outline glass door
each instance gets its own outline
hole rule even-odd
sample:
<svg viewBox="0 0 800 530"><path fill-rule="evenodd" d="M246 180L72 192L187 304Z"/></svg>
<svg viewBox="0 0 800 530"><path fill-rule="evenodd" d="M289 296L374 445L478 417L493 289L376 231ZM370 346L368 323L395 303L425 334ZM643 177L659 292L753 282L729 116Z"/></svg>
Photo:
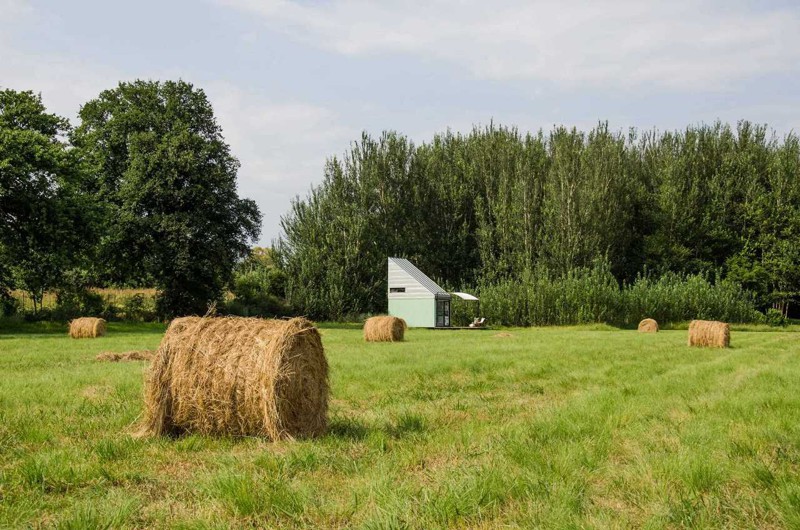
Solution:
<svg viewBox="0 0 800 530"><path fill-rule="evenodd" d="M450 300L436 300L436 327L450 327Z"/></svg>

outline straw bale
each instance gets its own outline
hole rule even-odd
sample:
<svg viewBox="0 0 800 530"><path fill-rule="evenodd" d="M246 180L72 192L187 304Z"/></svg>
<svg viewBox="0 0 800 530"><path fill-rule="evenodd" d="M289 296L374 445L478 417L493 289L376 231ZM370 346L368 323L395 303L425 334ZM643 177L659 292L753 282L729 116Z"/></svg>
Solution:
<svg viewBox="0 0 800 530"><path fill-rule="evenodd" d="M328 365L318 330L307 319L269 320L253 318L184 317L174 320L169 327L150 366L146 379L144 396L145 408L144 420L140 435L175 435L189 432L212 435L261 436L274 440L316 436L324 433L327 427L328 393Z"/></svg>
<svg viewBox="0 0 800 530"><path fill-rule="evenodd" d="M688 346L703 346L725 348L730 347L730 329L729 324L723 322L699 320L693 320L690 324L688 334Z"/></svg>
<svg viewBox="0 0 800 530"><path fill-rule="evenodd" d="M657 321L650 318L646 318L641 321L638 326L638 331L644 333L654 333L659 331L659 327Z"/></svg>
<svg viewBox="0 0 800 530"><path fill-rule="evenodd" d="M73 319L69 325L69 335L73 338L95 338L105 335L106 331L106 322L103 318L85 317Z"/></svg>
<svg viewBox="0 0 800 530"><path fill-rule="evenodd" d="M405 320L392 316L375 316L366 320L363 330L364 338L367 342L392 342L404 340L404 333L407 327Z"/></svg>

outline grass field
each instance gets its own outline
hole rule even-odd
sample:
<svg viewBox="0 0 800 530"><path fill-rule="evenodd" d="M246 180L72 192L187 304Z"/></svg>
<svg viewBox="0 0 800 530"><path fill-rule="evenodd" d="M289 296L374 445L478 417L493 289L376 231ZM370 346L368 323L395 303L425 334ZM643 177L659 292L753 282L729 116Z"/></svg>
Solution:
<svg viewBox="0 0 800 530"><path fill-rule="evenodd" d="M93 360L98 351L156 348L164 326L111 324L108 337L94 340L69 340L63 327L20 326L0 334L0 527L55 526L63 528L134 527L220 528L233 527L384 528L495 527L799 528L800 516L800 334L734 331L731 350L688 349L685 330L644 335L629 331L583 328L509 329L503 338L492 332L409 330L406 343L365 344L355 326L325 326L323 338L331 368L332 396L330 434L313 441L270 443L257 439L216 439L192 436L175 439L133 439L128 435L140 412L143 363L101 363Z"/></svg>

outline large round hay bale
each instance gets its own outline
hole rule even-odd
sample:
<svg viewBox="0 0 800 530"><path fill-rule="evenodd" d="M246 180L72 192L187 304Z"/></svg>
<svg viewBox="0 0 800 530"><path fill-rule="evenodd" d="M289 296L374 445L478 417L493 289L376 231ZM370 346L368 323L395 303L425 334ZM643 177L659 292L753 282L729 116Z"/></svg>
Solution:
<svg viewBox="0 0 800 530"><path fill-rule="evenodd" d="M94 338L105 335L106 331L106 322L103 318L83 317L72 320L69 325L69 336L73 338Z"/></svg>
<svg viewBox="0 0 800 530"><path fill-rule="evenodd" d="M688 346L701 346L725 348L730 347L730 329L729 324L717 321L694 320L689 324L688 339Z"/></svg>
<svg viewBox="0 0 800 530"><path fill-rule="evenodd" d="M659 327L657 321L650 318L646 318L641 321L638 326L638 331L644 333L654 333L659 331Z"/></svg>
<svg viewBox="0 0 800 530"><path fill-rule="evenodd" d="M253 318L212 318L186 317L173 320L162 340L146 379L144 395L145 417L141 434L163 435L190 432L204 434L240 436L262 436L273 440L321 435L326 431L329 388L327 362L318 330L307 319L269 320Z"/></svg>
<svg viewBox="0 0 800 530"><path fill-rule="evenodd" d="M404 333L407 327L405 320L392 316L375 316L366 320L363 330L365 340L369 342L392 342L404 340Z"/></svg>

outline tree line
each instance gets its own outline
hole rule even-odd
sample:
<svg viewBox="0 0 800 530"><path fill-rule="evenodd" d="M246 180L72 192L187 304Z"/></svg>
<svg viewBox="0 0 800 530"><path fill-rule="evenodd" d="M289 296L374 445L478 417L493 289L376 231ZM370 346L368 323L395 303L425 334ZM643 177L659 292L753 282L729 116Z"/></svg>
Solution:
<svg viewBox="0 0 800 530"><path fill-rule="evenodd" d="M779 138L769 127L742 121L734 127L720 123L690 126L681 131L612 131L605 122L586 132L559 126L548 132L527 133L494 124L462 134L447 131L420 145L393 131L375 137L365 134L344 155L327 161L323 182L303 198L297 198L282 219L283 235L277 245L290 305L316 318L342 318L347 315L386 311L386 256L407 257L443 285L492 295L501 286L511 286L516 293L549 279L550 284L601 269L620 290L637 283L655 285L665 275L684 284L702 280L713 287L726 281L724 300L736 286L736 305L749 297L752 308L775 308L785 318L800 289L800 145L794 133ZM510 323L530 323L538 318L500 318Z"/></svg>
<svg viewBox="0 0 800 530"><path fill-rule="evenodd" d="M250 253L250 243L259 236L262 216L253 200L239 198L235 185L239 162L230 151L204 92L183 81L134 81L105 91L80 107L78 127L74 127L64 118L48 112L39 95L29 91L0 90L0 300L7 313L14 305L10 290L25 289L39 308L45 292L57 290L60 302L87 296L87 287L107 285L156 287L159 291L158 313L164 317L205 312L230 288L235 266Z"/></svg>
<svg viewBox="0 0 800 530"><path fill-rule="evenodd" d="M273 249L250 250L260 231L261 215L253 201L240 198L236 189L237 161L223 137L205 92L183 81L133 81L105 91L80 107L78 126L46 110L38 94L0 89L0 307L13 307L12 289L26 290L39 308L45 292L57 291L60 304L85 305L89 286L154 287L159 291L157 313L163 317L205 312L231 290L237 297L229 309L244 315L301 313L322 320L386 311L386 256L405 256L446 287L476 292L484 299L483 309L499 323L534 324L632 320L641 312L660 313L667 319L683 319L687 313L737 320L751 320L754 307L788 316L800 290L800 145L794 133L780 138L766 126L749 123L698 125L679 131L614 131L604 122L587 132L561 127L529 134L494 124L463 134L446 132L418 145L399 133L364 134L347 152L326 162L322 183L294 202L281 220L282 234ZM127 313L142 312L136 299Z"/></svg>

